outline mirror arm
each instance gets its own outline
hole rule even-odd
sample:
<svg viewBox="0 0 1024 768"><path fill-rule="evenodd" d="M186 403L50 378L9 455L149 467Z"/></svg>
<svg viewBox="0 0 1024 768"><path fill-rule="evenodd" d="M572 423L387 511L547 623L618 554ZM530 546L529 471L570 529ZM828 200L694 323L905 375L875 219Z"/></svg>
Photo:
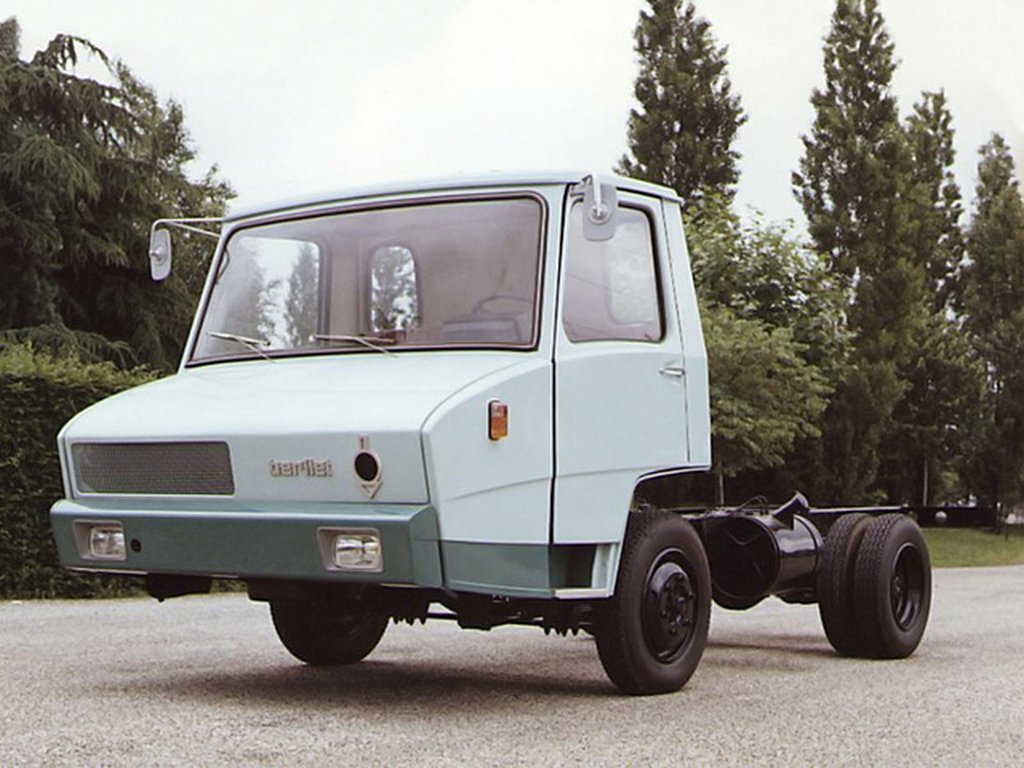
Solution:
<svg viewBox="0 0 1024 768"><path fill-rule="evenodd" d="M186 231L219 239L221 233L195 226L195 224L206 224L221 223L225 220L220 217L207 217L204 218L159 219L153 222L151 229L151 233L161 227L175 227Z"/></svg>

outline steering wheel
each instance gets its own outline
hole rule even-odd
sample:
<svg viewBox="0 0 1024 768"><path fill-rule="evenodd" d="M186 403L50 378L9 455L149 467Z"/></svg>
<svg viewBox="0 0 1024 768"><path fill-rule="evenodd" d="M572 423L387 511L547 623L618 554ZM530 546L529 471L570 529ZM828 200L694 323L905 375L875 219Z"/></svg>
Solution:
<svg viewBox="0 0 1024 768"><path fill-rule="evenodd" d="M471 310L471 314L475 315L479 313L484 313L493 314L493 312L485 309L486 305L491 302L500 300L516 302L532 306L533 302L532 298L512 294L502 293L496 293L487 296L481 299L474 304Z"/></svg>

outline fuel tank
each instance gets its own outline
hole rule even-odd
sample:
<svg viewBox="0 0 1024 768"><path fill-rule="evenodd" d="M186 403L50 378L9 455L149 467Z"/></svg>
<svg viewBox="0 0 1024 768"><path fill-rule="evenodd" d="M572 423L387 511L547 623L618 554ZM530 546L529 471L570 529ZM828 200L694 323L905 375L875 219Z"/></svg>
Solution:
<svg viewBox="0 0 1024 768"><path fill-rule="evenodd" d="M714 513L702 519L700 528L709 560L713 584L713 598L720 606L731 609L744 609L752 607L769 595L775 595L788 602L807 603L816 602L816 577L823 539L817 528L805 515L809 510L806 498L798 494L785 505L769 513L752 513L741 510Z"/></svg>

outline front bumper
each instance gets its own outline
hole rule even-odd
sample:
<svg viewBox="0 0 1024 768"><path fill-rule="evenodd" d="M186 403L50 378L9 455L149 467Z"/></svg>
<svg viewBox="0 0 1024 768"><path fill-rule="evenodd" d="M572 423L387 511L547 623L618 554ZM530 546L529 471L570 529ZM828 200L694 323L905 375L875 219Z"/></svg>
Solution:
<svg viewBox="0 0 1024 768"><path fill-rule="evenodd" d="M428 505L292 504L243 505L232 502L181 502L125 500L61 500L51 508L51 522L61 565L76 570L128 574L162 573L245 578L303 579L325 581L380 583L435 587L443 586L436 511ZM380 532L384 570L375 573L333 570L325 564L318 532L325 528L371 528ZM84 556L75 534L75 521L92 523L119 522L123 527L127 551L125 560L96 560Z"/></svg>

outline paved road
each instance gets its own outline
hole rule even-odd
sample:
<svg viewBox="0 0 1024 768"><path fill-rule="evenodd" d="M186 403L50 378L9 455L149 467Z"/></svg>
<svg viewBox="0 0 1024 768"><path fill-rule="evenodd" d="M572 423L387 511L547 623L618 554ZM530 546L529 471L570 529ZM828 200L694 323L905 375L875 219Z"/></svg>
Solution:
<svg viewBox="0 0 1024 768"><path fill-rule="evenodd" d="M185 598L160 605L147 599L91 602L0 603L0 765L498 765L1021 765L1024 760L1024 567L937 571L932 623L916 656L900 662L873 662L835 658L825 640L813 606L787 606L771 600L746 613L714 612L709 648L695 676L680 694L646 698L621 697L606 681L589 638L557 638L529 628L503 628L487 633L461 631L449 623L392 627L370 659L350 669L316 670L296 664L277 643L264 606L234 595Z"/></svg>

